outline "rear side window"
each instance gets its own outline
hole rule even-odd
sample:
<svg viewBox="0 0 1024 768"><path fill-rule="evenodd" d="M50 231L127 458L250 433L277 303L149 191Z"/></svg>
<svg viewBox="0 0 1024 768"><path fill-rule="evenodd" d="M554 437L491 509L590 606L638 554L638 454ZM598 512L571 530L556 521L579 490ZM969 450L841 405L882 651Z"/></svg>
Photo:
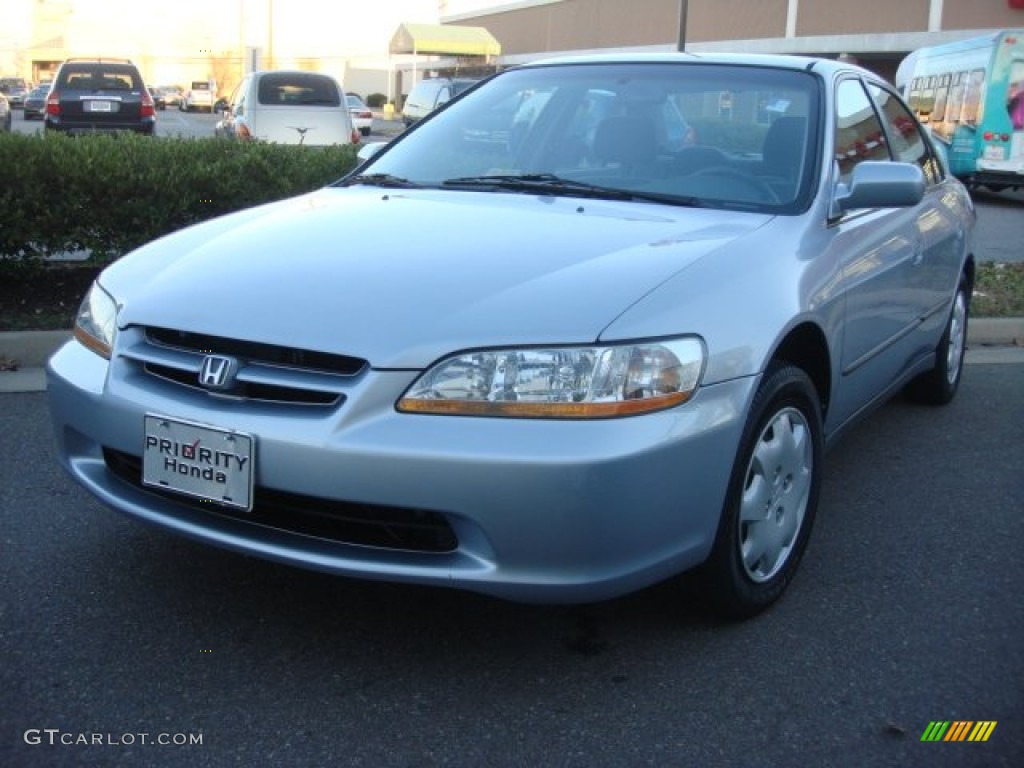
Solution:
<svg viewBox="0 0 1024 768"><path fill-rule="evenodd" d="M873 99L880 109L882 116L888 127L889 143L894 158L899 161L914 163L921 167L929 183L934 184L942 180L943 176L941 165L934 156L921 134L915 118L910 114L893 94L875 85L870 85L869 89ZM940 111L937 105L933 114L933 122L942 119L938 115ZM946 109L943 103L942 112Z"/></svg>
<svg viewBox="0 0 1024 768"><path fill-rule="evenodd" d="M891 159L886 144L885 132L859 80L847 79L838 86L836 97L836 118L835 157L840 173L840 181L848 183L856 165L864 161L885 161Z"/></svg>
<svg viewBox="0 0 1024 768"><path fill-rule="evenodd" d="M273 106L323 106L336 107L341 105L341 96L339 88L331 78L311 73L271 73L261 77L258 87L257 98L260 105Z"/></svg>

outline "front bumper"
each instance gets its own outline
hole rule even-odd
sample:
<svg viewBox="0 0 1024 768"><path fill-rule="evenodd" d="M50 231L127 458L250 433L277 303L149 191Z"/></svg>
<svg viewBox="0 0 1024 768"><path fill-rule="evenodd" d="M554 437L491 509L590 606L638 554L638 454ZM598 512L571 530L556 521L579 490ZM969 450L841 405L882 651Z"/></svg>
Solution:
<svg viewBox="0 0 1024 768"><path fill-rule="evenodd" d="M584 602L612 597L641 588L703 562L713 542L739 436L756 379L743 378L701 389L692 401L676 409L631 418L574 422L412 415L395 412L394 403L417 374L407 371L369 371L356 378L341 405L322 408L222 399L149 376L115 358L110 364L72 340L55 354L48 365L49 398L61 462L78 482L115 510L210 544L298 566L349 576L462 588L524 602ZM289 525L287 513L271 522L143 489L109 464L111 455L140 456L146 412L248 432L256 437L255 498L283 493L373 510L424 511L450 528L454 546L431 550L359 541Z"/></svg>

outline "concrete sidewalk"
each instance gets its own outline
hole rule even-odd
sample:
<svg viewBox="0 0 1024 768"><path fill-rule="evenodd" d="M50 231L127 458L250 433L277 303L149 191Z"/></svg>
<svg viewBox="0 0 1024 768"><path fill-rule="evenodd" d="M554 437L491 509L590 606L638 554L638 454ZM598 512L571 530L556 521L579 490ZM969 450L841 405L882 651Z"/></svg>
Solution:
<svg viewBox="0 0 1024 768"><path fill-rule="evenodd" d="M19 331L15 332L0 332L0 393L36 392L45 390L45 363L52 353L71 336L68 331ZM1024 363L1024 318L972 318L969 325L967 363ZM16 370L5 370L12 366Z"/></svg>

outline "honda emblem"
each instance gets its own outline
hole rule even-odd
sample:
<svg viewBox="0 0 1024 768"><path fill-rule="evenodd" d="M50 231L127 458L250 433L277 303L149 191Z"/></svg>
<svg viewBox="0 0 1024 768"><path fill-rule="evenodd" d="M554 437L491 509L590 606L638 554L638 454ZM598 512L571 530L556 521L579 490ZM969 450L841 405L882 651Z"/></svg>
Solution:
<svg viewBox="0 0 1024 768"><path fill-rule="evenodd" d="M236 359L224 356L208 355L203 360L199 374L199 383L204 387L221 390L229 388L233 383L238 367L238 363Z"/></svg>

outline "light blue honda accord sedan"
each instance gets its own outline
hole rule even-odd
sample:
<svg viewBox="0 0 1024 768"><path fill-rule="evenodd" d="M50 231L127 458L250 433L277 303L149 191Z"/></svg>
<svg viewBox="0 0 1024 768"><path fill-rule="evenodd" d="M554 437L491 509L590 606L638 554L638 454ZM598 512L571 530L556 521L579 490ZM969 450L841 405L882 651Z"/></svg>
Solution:
<svg viewBox="0 0 1024 768"><path fill-rule="evenodd" d="M617 596L690 571L699 597L728 618L753 616L778 598L795 575L814 522L827 449L854 421L899 392L939 405L954 397L961 374L974 269L972 201L946 168L944 154L885 80L849 64L807 58L654 54L556 59L510 69L485 80L387 145L364 146L361 166L325 189L188 228L127 255L102 273L80 307L73 338L49 360L49 396L61 461L82 487L119 512L213 545L333 574L466 589L523 602L588 602Z"/></svg>

